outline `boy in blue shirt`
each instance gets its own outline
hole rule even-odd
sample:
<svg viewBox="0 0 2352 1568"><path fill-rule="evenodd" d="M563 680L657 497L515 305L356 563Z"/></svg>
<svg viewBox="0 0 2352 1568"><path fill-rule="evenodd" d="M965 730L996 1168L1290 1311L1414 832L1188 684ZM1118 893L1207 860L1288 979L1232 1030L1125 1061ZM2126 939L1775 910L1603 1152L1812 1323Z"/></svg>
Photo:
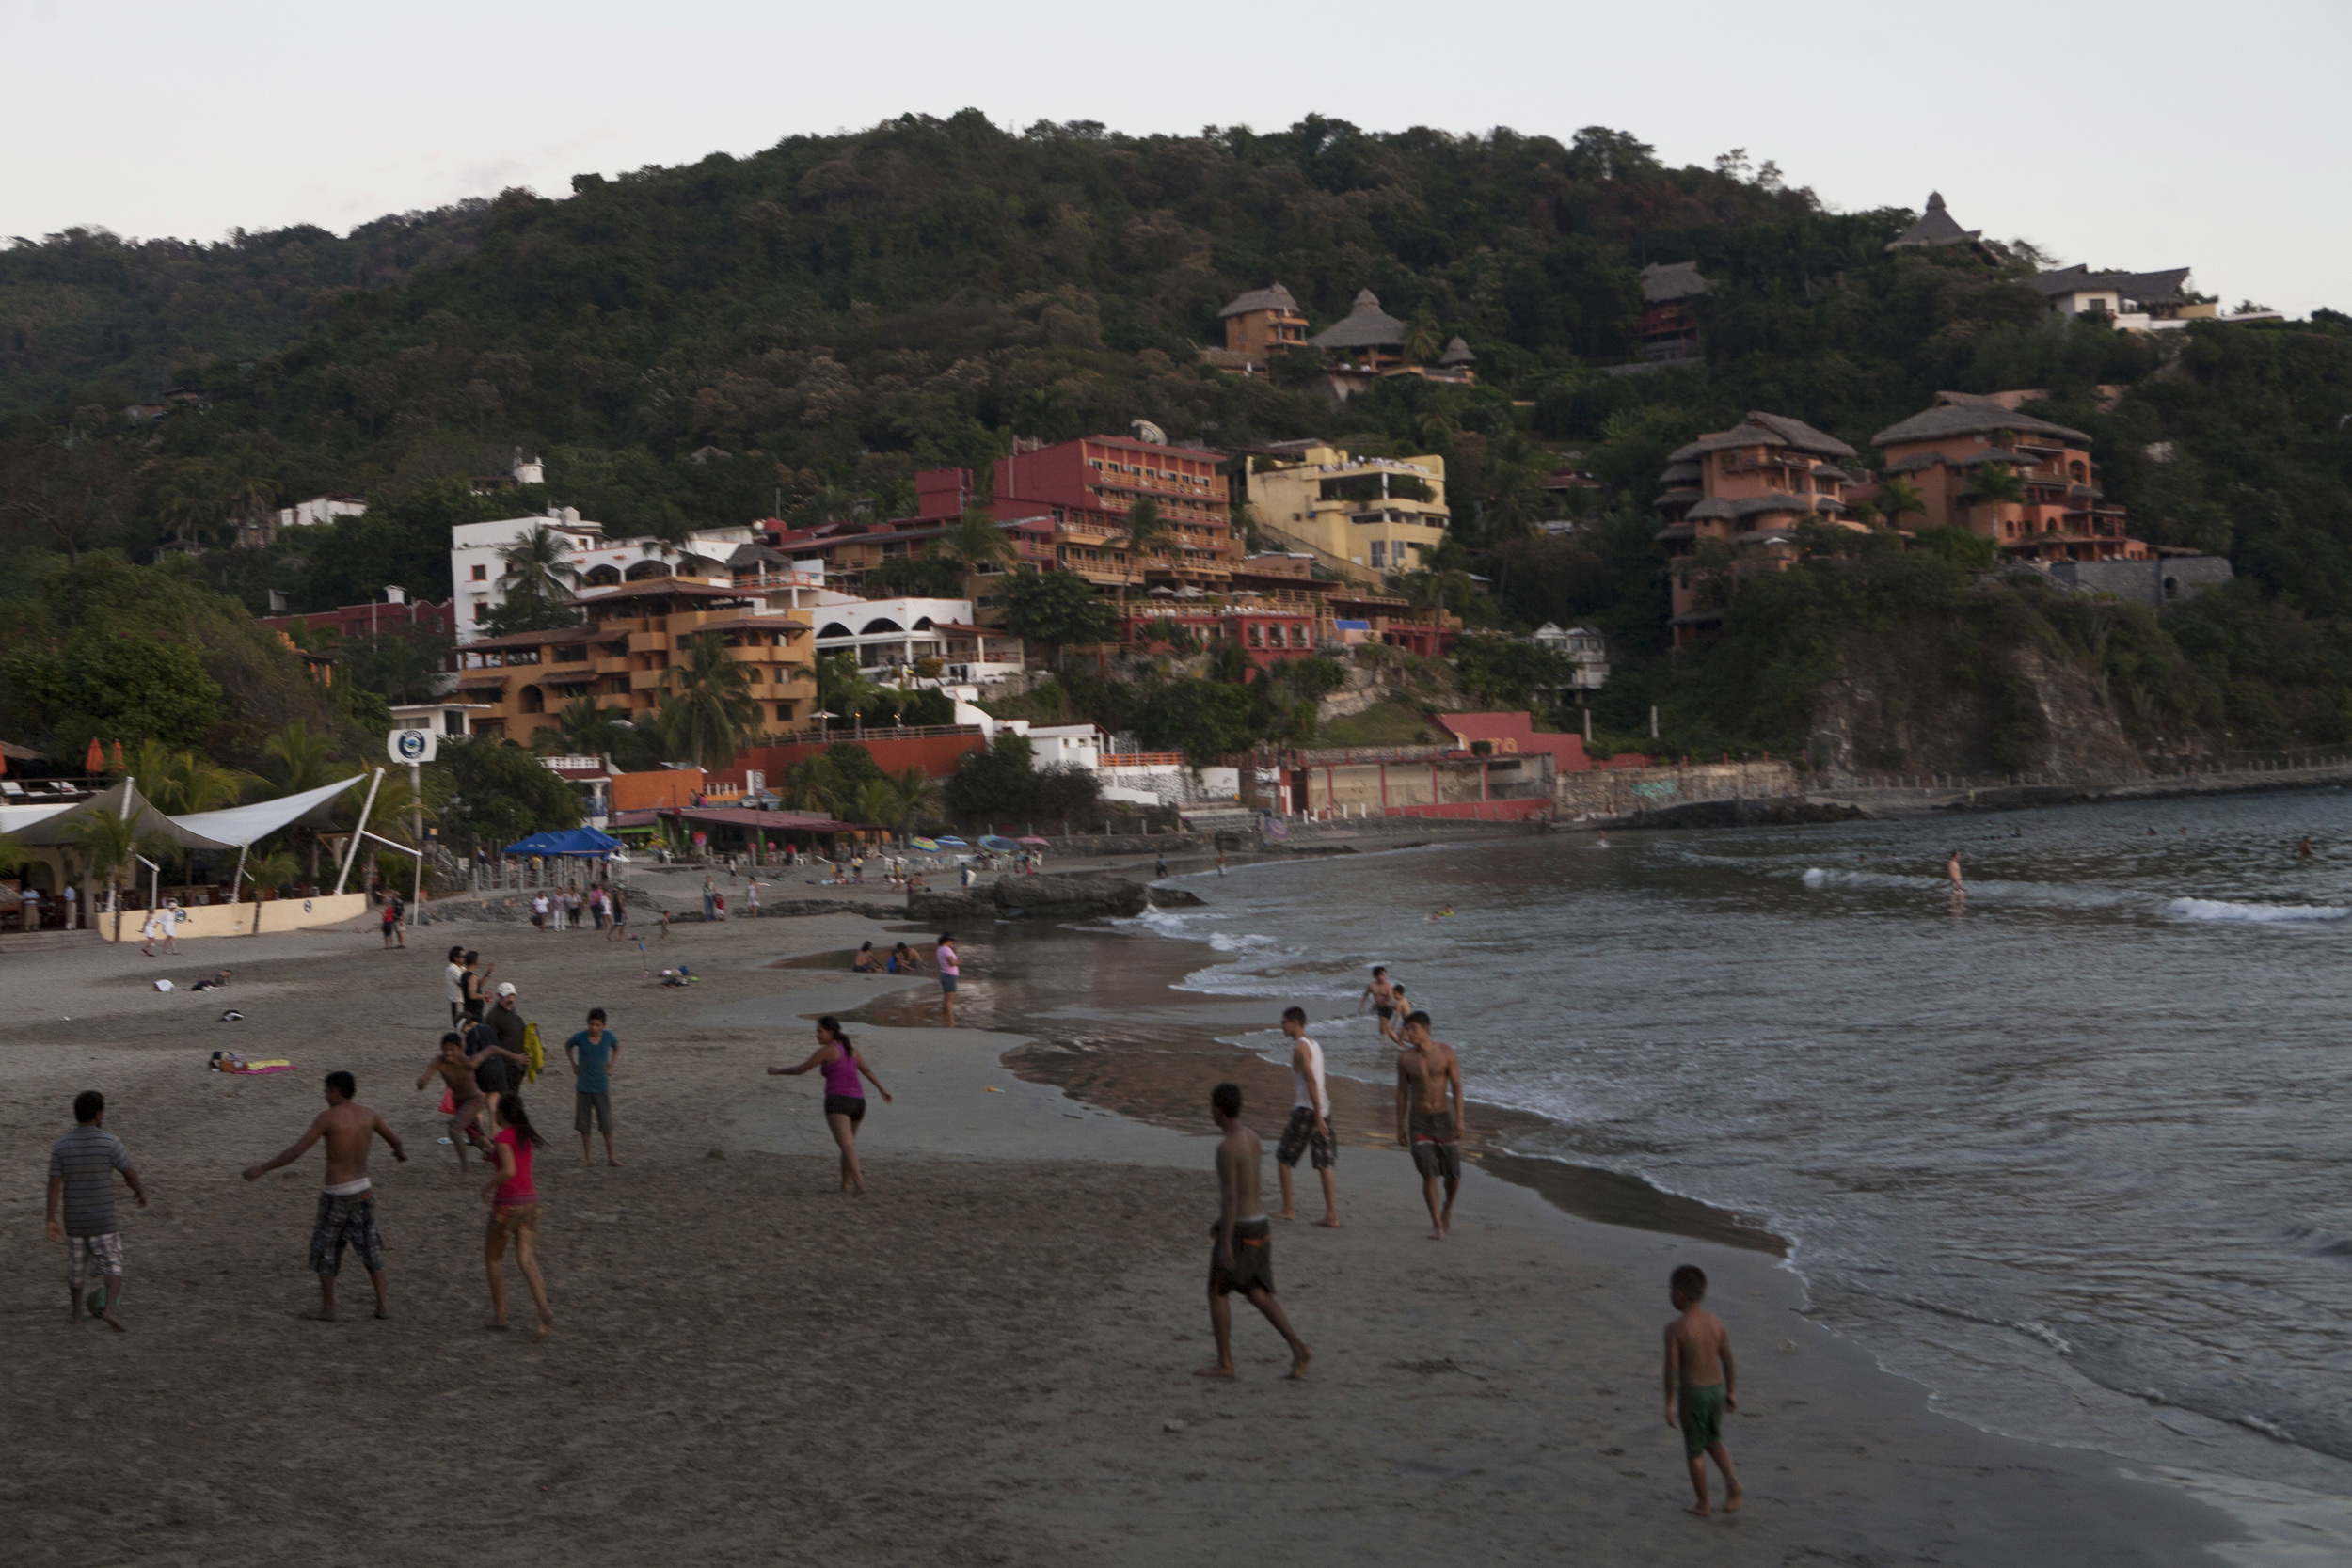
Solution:
<svg viewBox="0 0 2352 1568"><path fill-rule="evenodd" d="M618 1167L621 1164L613 1154L609 1077L618 1048L617 1037L605 1031L606 1013L600 1006L587 1013L586 1027L567 1039L564 1050L576 1076L575 1128L582 1139L583 1166L593 1164L592 1125L602 1133L609 1165Z"/></svg>

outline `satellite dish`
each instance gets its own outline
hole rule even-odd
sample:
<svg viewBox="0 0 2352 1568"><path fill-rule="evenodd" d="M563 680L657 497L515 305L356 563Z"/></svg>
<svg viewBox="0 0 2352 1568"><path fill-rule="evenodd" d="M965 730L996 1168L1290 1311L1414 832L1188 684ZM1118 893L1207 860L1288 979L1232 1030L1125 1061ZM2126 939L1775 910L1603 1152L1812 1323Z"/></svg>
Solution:
<svg viewBox="0 0 2352 1568"><path fill-rule="evenodd" d="M1156 445L1167 445L1167 437L1161 427L1150 420L1138 419L1131 421L1131 427L1139 441Z"/></svg>

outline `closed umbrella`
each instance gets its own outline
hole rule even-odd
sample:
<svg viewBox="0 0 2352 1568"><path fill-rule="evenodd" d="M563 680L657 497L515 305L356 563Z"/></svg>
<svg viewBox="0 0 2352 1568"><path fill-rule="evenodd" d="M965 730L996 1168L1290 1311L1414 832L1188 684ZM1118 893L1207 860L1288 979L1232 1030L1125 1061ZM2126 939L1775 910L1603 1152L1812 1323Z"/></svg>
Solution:
<svg viewBox="0 0 2352 1568"><path fill-rule="evenodd" d="M90 741L86 759L86 773L94 776L103 772L105 768L105 759L101 742L95 736Z"/></svg>

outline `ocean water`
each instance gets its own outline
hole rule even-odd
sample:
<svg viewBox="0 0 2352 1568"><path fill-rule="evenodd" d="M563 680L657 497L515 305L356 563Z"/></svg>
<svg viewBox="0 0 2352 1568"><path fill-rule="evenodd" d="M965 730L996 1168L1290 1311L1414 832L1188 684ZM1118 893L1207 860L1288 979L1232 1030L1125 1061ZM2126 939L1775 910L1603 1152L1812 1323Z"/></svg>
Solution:
<svg viewBox="0 0 2352 1568"><path fill-rule="evenodd" d="M1172 989L1204 1000L1305 1005L1336 1070L1386 1082L1392 1054L1356 1006L1370 964L1384 962L1462 1055L1472 1100L1533 1113L1513 1151L1601 1167L1759 1219L1789 1241L1815 1313L1929 1388L1946 1413L2019 1436L2106 1449L2185 1482L2291 1511L2313 1502L2339 1528L2352 1483L2352 794L2331 791L1796 829L1521 839L1256 865L1180 879L1211 902L1127 923L1130 934L1191 944L1197 958ZM1963 851L1966 898L1951 897L1942 868L1952 847ZM1226 1035L1276 1058L1277 1034Z"/></svg>

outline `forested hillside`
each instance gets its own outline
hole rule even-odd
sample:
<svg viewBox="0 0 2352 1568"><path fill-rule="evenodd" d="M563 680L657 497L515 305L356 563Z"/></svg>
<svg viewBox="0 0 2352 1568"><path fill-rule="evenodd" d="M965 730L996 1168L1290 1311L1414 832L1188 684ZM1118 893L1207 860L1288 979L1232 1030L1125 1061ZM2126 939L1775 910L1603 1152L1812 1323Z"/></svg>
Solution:
<svg viewBox="0 0 2352 1568"><path fill-rule="evenodd" d="M668 531L773 514L813 518L905 511L917 467L987 463L1019 435L1057 439L1140 419L1224 448L1314 434L1365 449L1445 455L1462 554L1432 564L1489 578L1491 598L1456 575L1438 587L1476 619L1599 622L1636 675L1622 690L1664 689L1662 566L1647 505L1665 451L1755 407L1796 415L1857 445L1944 389L2048 388L2047 414L2094 433L2107 486L2146 537L2229 551L2252 586L2214 610L2195 657L2214 690L2267 694L2268 734L2311 738L2338 707L2286 700L2287 666L2352 668L2352 320L2197 329L2160 345L2090 324L2059 327L2021 279L2039 257L1884 250L1913 214L1898 207L1840 214L1741 157L1672 170L1630 134L1374 134L1318 119L1278 132L1130 138L1087 123L1008 133L970 111L639 173L371 226L342 242L308 230L202 248L72 236L0 252L0 548L151 559L167 540L217 545L239 513L328 490L366 493L372 513L263 551L206 550L197 571L257 609L271 588L310 610L368 595L388 581L438 591L449 522L562 501L619 529ZM1227 298L1280 279L1322 326L1369 286L1391 313L1464 337L1479 356L1475 389L1395 381L1337 408L1295 376L1221 377L1196 364ZM1691 260L1708 276L1705 367L1625 377L1644 262ZM1597 477L1577 534L1537 538L1546 473L1570 465ZM547 491L476 499L463 480L503 468L516 447L546 458ZM120 412L170 384L205 396L147 424ZM1708 734L1763 744L1766 730L1708 721Z"/></svg>

